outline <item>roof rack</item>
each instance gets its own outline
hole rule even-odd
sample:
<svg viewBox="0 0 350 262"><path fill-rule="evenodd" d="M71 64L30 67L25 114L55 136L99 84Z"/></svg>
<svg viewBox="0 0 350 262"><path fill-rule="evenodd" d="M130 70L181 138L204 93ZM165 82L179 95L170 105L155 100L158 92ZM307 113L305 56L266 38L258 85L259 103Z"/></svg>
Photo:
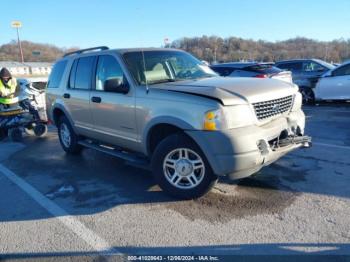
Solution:
<svg viewBox="0 0 350 262"><path fill-rule="evenodd" d="M81 54L89 51L98 50L106 50L110 49L106 46L97 46L99 47L94 47L90 48L77 50L75 51L69 52L63 55L63 57L64 57L75 54Z"/></svg>

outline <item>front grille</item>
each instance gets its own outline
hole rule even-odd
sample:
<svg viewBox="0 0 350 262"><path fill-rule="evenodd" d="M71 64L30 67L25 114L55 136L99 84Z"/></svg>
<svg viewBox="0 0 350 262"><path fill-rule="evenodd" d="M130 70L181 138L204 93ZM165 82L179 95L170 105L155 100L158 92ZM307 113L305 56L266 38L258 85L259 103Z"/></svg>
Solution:
<svg viewBox="0 0 350 262"><path fill-rule="evenodd" d="M271 117L284 113L290 110L291 107L293 102L293 95L281 98L262 102L253 103L254 109L258 120L264 120Z"/></svg>

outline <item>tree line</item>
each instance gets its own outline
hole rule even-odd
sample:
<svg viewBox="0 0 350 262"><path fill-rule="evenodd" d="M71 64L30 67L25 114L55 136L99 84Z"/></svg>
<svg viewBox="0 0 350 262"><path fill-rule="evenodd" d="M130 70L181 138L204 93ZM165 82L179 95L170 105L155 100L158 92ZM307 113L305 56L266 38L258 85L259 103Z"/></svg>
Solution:
<svg viewBox="0 0 350 262"><path fill-rule="evenodd" d="M61 57L64 53L72 51L79 48L60 48L56 46L49 44L45 44L35 43L28 41L21 41L24 59L25 62L52 62ZM0 46L0 61L21 61L19 53L19 49L18 45L16 41L11 41L10 43L4 44Z"/></svg>
<svg viewBox="0 0 350 262"><path fill-rule="evenodd" d="M336 63L340 63L350 59L350 40L341 39L330 41L319 41L302 37L293 38L283 41L272 42L261 40L256 41L248 39L249 40L236 37L223 38L215 36L203 36L190 38L186 37L175 41L168 45L170 47L182 49L191 53L203 60L210 62L219 61L217 62L240 61L253 61L270 62L288 59L303 58L316 58Z"/></svg>
<svg viewBox="0 0 350 262"><path fill-rule="evenodd" d="M273 42L261 40L256 41L254 40L235 37L222 38L215 36L204 36L190 38L186 37L176 40L166 46L186 50L201 59L210 62L219 61L217 62L240 61L258 61L267 62L298 58L317 58L325 60L329 62L340 63L350 59L350 40L340 39L329 41L319 41L302 37L299 37L282 41ZM25 62L52 62L61 57L64 53L79 49L78 47L66 48L62 48L49 44L34 43L29 41L22 41L22 48ZM16 40L0 46L0 61L20 61L18 46Z"/></svg>

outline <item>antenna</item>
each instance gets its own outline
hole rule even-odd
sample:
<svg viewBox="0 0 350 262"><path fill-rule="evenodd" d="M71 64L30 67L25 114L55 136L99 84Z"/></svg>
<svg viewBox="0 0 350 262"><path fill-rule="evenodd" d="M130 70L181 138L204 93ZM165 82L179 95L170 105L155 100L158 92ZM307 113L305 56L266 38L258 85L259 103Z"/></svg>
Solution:
<svg viewBox="0 0 350 262"><path fill-rule="evenodd" d="M143 48L141 49L142 57L143 67L145 79L146 88L146 92L148 95L149 91L149 88L147 80L146 73L145 75L146 69L145 58Z"/></svg>

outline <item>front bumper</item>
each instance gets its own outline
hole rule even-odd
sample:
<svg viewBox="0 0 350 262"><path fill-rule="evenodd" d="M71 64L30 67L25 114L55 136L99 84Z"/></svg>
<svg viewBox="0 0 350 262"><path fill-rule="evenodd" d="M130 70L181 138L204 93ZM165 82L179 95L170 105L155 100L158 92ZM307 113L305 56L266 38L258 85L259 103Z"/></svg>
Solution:
<svg viewBox="0 0 350 262"><path fill-rule="evenodd" d="M186 133L200 146L215 174L222 176L227 175L232 179L236 179L246 177L258 171L263 167L275 161L287 153L295 149L302 147L309 147L311 144L311 138L303 135L305 123L305 118L304 114L301 110L291 113L285 117L280 117L262 126L251 126L222 131L187 131Z"/></svg>

